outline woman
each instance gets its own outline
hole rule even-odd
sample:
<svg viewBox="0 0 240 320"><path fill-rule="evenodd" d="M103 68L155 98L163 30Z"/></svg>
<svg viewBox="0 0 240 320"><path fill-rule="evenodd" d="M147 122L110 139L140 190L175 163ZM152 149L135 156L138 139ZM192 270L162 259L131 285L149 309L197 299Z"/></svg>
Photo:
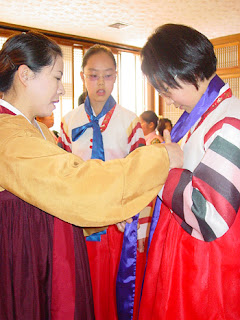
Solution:
<svg viewBox="0 0 240 320"><path fill-rule="evenodd" d="M70 239L65 239L63 220L79 226L102 226L124 220L142 209L158 192L167 175L169 164L168 156L165 148L152 148L154 161L143 149L133 153L126 159L106 163L99 161L83 162L80 158L57 147L49 129L34 120L36 116L50 116L64 90L61 79L63 74L63 63L61 49L56 43L39 33L29 32L13 36L7 40L0 52L0 92L4 94L0 104L0 163L1 167L0 186L0 214L1 218L0 231L0 279L1 285L0 318L13 320L26 319L30 320L65 319L94 319L92 293L86 248L81 228L70 226ZM146 170L146 177L142 172L142 167L148 159L152 162L154 175L159 175L159 181L146 180L147 176L153 174ZM167 148L172 160L176 146L170 145ZM64 277L58 277L58 271L64 269ZM136 182L132 166L139 174ZM65 247L68 242L72 243L71 247ZM158 165L163 160L163 166Z"/></svg>
<svg viewBox="0 0 240 320"><path fill-rule="evenodd" d="M160 118L158 123L157 130L158 131L160 136L162 139L163 141L163 132L166 128L169 132L171 132L173 125L172 127L172 123L170 119L166 118Z"/></svg>
<svg viewBox="0 0 240 320"><path fill-rule="evenodd" d="M239 211L240 199L240 101L232 95L231 89L216 74L216 59L211 42L201 33L189 27L181 25L168 24L159 27L149 39L142 50L142 70L167 103L185 111L170 133L175 143L185 135L183 169L172 169L160 194L162 205L158 201L155 207L153 222L160 212L159 219L150 246L139 319L144 320L176 319L181 320L240 319L239 299L240 295L240 262L236 252L240 252L240 239L239 235L240 221Z"/></svg>
<svg viewBox="0 0 240 320"><path fill-rule="evenodd" d="M152 144L159 143L163 142L163 137L158 135L157 136L156 129L158 125L158 118L154 111L148 110L146 111L144 111L140 116L140 120L143 131L145 137L146 143L146 145L150 145Z"/></svg>
<svg viewBox="0 0 240 320"><path fill-rule="evenodd" d="M83 104L66 114L62 120L59 140L58 145L64 149L73 153L85 160L93 158L101 159L106 161L124 157L138 147L145 145L144 135L137 115L121 106L113 99L112 92L117 75L116 66L116 62L113 54L110 49L102 45L96 44L88 49L83 57L81 77L88 92ZM92 283L95 315L96 320L113 320L118 319L116 304L116 282L122 248L123 234L119 231L115 225L105 227L100 233L98 228L85 229L86 235L86 242L90 267L90 271ZM140 294L142 279L141 274L143 273L145 264L144 244L147 233L147 223L150 219L150 206L140 213L138 221L140 227L137 232L138 240L138 247L136 269L136 273L139 274L135 282L135 297ZM99 132L96 125L94 119L98 121L99 125Z"/></svg>

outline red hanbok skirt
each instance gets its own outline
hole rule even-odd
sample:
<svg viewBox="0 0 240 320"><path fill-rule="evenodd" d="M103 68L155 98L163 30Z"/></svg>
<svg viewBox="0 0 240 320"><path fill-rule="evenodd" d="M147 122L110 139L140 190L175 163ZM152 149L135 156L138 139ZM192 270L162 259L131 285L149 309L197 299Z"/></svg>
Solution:
<svg viewBox="0 0 240 320"><path fill-rule="evenodd" d="M214 241L210 242L203 242L192 237L184 231L166 207L162 206L160 218L153 237L149 253L148 262L141 303L139 320L240 320L240 222L239 211L234 223L226 234Z"/></svg>
<svg viewBox="0 0 240 320"><path fill-rule="evenodd" d="M116 282L119 263L121 255L123 237L123 233L119 231L115 225L113 225L108 227L106 234L101 235L101 241L86 241L87 245L93 291L95 316L97 320L118 320L116 302ZM137 320L139 301L146 258L146 252L137 252L137 258L136 275L135 288L134 311L133 320Z"/></svg>

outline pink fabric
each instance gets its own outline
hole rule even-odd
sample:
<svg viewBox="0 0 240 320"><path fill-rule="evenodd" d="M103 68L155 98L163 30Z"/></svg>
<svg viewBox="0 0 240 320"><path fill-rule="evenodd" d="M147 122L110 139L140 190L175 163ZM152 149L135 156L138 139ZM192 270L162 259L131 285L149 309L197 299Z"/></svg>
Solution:
<svg viewBox="0 0 240 320"><path fill-rule="evenodd" d="M146 145L150 145L153 140L155 139L159 140L159 143L163 142L162 138L158 135L157 136L156 131L154 131L145 136L146 144Z"/></svg>

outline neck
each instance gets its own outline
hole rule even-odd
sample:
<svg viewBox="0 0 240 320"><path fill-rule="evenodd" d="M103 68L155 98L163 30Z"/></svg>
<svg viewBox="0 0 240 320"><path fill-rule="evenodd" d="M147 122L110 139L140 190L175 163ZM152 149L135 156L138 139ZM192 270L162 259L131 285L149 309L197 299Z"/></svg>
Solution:
<svg viewBox="0 0 240 320"><path fill-rule="evenodd" d="M91 98L90 100L91 106L93 109L96 116L101 112L106 102L107 101L103 102L96 102L98 103L94 102L92 104Z"/></svg>
<svg viewBox="0 0 240 320"><path fill-rule="evenodd" d="M203 95L207 89L209 84L214 77L215 77L216 73L215 73L208 79L204 79L203 81L199 81L198 86L199 84L199 89L202 94Z"/></svg>
<svg viewBox="0 0 240 320"><path fill-rule="evenodd" d="M3 99L10 104L20 111L31 123L35 125L34 118L35 120L35 116L29 111L33 109L32 108L28 106L27 99L18 95L17 97L15 94L7 93L9 94L4 94L4 95Z"/></svg>

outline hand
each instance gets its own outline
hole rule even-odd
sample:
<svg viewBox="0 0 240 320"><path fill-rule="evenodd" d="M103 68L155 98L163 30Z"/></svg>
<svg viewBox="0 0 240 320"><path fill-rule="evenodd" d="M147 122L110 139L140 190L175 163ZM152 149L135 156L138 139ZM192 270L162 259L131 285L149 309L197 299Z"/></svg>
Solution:
<svg viewBox="0 0 240 320"><path fill-rule="evenodd" d="M119 231L124 232L126 224L126 223L130 223L134 220L131 218L127 219L125 221L117 223L116 225Z"/></svg>
<svg viewBox="0 0 240 320"><path fill-rule="evenodd" d="M182 168L183 164L183 152L179 145L176 143L172 143L171 140L170 132L166 129L163 131L163 135L165 142L165 146L167 150L169 156L170 164L170 168Z"/></svg>

